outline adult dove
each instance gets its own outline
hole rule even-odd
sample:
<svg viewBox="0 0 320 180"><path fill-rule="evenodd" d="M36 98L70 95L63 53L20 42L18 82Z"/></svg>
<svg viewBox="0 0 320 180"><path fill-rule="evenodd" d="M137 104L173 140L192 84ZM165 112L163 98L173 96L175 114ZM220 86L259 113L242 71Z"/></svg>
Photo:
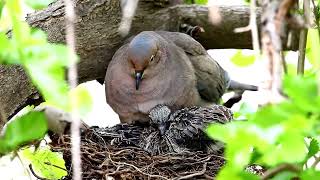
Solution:
<svg viewBox="0 0 320 180"><path fill-rule="evenodd" d="M175 32L155 31L144 31L135 36L130 42L124 45L117 50L108 66L105 81L106 98L107 102L119 116L121 122L131 124L131 123L140 122L144 123L149 121L148 114L152 108L159 104L166 105L174 110L186 107L196 106L205 107L211 104L216 104L227 89L257 90L257 86L246 85L233 81L229 78L228 74L206 51L201 44L186 34Z"/></svg>

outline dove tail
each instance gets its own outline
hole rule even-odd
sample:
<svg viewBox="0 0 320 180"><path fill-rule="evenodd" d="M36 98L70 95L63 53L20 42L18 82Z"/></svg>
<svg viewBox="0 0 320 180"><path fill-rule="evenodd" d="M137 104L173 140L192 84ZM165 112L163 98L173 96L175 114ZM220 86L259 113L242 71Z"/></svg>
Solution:
<svg viewBox="0 0 320 180"><path fill-rule="evenodd" d="M242 83L232 80L230 80L228 88L228 90L232 91L237 90L242 90L257 91L258 89L258 87L254 85L251 85Z"/></svg>

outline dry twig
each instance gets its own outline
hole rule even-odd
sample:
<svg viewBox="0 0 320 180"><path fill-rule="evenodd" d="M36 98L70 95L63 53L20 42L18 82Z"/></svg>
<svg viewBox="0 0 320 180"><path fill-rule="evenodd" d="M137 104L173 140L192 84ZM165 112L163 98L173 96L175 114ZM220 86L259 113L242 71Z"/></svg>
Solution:
<svg viewBox="0 0 320 180"><path fill-rule="evenodd" d="M188 152L181 154L162 154L154 156L150 155L141 148L129 146L124 138L122 143L111 145L111 141L122 136L109 133L104 133L101 131L95 131L95 129L91 129L84 132L83 131L81 143L83 177L85 179L102 179L107 176L117 179L153 178L160 179L171 179L173 178L180 179L196 177L208 179L212 179L225 162L224 157L220 154L209 154L202 152ZM52 143L53 150L63 152L68 172L68 177L65 179L71 179L72 172L71 165L70 136L64 134L65 144L56 144L57 140ZM105 139L102 142L101 138Z"/></svg>
<svg viewBox="0 0 320 180"><path fill-rule="evenodd" d="M299 53L297 69L297 74L302 75L304 74L305 55L306 51L306 45L307 39L308 29L304 29L300 31L299 46ZM310 0L304 0L303 7L305 20L309 26L310 22Z"/></svg>
<svg viewBox="0 0 320 180"><path fill-rule="evenodd" d="M270 179L271 178L277 174L284 171L288 171L295 172L297 173L301 171L301 169L299 167L292 164L283 164L281 165L280 165L273 169L271 169L265 172L264 177L263 175L262 180Z"/></svg>
<svg viewBox="0 0 320 180"><path fill-rule="evenodd" d="M76 61L75 38L75 28L74 26L75 20L74 1L70 0L64 0L65 6L66 31L66 41L68 49L68 58L70 62L71 60L71 64L68 70L68 76L70 87L71 89L76 87L78 83L77 80L77 66ZM80 145L80 119L73 114L71 114L72 123L71 126L72 153L73 155L72 157L74 173L73 174L73 179L76 180L80 180L81 178L81 168ZM71 101L76 101L76 99L71 99ZM78 102L73 102L70 104L75 104Z"/></svg>
<svg viewBox="0 0 320 180"><path fill-rule="evenodd" d="M257 20L256 9L256 0L251 0L250 5L250 16L249 25L245 27L238 28L234 30L237 33L239 33L251 30L251 35L252 39L253 49L255 52L257 58L260 53L260 48L259 39L257 23L256 18Z"/></svg>

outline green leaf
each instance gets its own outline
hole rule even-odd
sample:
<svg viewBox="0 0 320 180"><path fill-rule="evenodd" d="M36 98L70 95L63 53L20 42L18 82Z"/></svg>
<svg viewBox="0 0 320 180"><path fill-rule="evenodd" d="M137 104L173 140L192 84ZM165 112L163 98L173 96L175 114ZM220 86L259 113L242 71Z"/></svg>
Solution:
<svg viewBox="0 0 320 180"><path fill-rule="evenodd" d="M183 1L187 4L194 4L192 3L199 4L207 4L208 2L208 0L185 0Z"/></svg>
<svg viewBox="0 0 320 180"><path fill-rule="evenodd" d="M25 0L25 3L32 8L37 10L42 9L46 7L55 0Z"/></svg>
<svg viewBox="0 0 320 180"><path fill-rule="evenodd" d="M11 46L11 43L7 37L5 33L1 32L0 33L0 63L9 63L12 58L11 56L12 52L14 55L15 51L14 53Z"/></svg>
<svg viewBox="0 0 320 180"><path fill-rule="evenodd" d="M208 0L195 0L196 4L207 4L208 2Z"/></svg>
<svg viewBox="0 0 320 180"><path fill-rule="evenodd" d="M37 150L37 151L33 152L30 148L23 150L23 157L27 159L31 162L33 169L36 173L42 177L49 179L61 179L68 174L65 166L65 162L63 158L61 153L56 152L52 152L48 147L42 147Z"/></svg>
<svg viewBox="0 0 320 180"><path fill-rule="evenodd" d="M308 149L308 153L306 159L306 161L313 156L319 152L319 144L317 140L313 138L312 139L310 142Z"/></svg>
<svg viewBox="0 0 320 180"><path fill-rule="evenodd" d="M320 50L320 44L318 31L317 29L313 29L309 28L308 30L307 43L306 50L306 54L307 58L311 64L315 66L316 69L319 69L320 67L320 61L319 63L320 57L320 53L319 48Z"/></svg>
<svg viewBox="0 0 320 180"><path fill-rule="evenodd" d="M283 82L284 86L284 91L294 102L294 104L296 104L298 108L303 110L306 112L318 112L320 111L319 106L319 100L317 83L315 79L315 76L308 76L310 77L302 76L286 76Z"/></svg>
<svg viewBox="0 0 320 180"><path fill-rule="evenodd" d="M295 173L286 171L282 171L284 172L277 173L273 178L272 176L271 180L291 180L295 177L297 177L297 175Z"/></svg>
<svg viewBox="0 0 320 180"><path fill-rule="evenodd" d="M214 124L210 125L207 129L207 133L209 137L225 142L227 144L225 154L229 164L232 164L233 167L241 170L246 165L250 162L252 150L253 146L259 146L263 147L266 146L266 142L259 136L258 132L258 128L252 125L247 122L232 122L224 125L218 124ZM264 134L261 131L260 134Z"/></svg>
<svg viewBox="0 0 320 180"><path fill-rule="evenodd" d="M26 65L25 63L28 74L32 79L32 82L40 89L41 93L46 101L50 104L63 109L68 109L68 85L65 80L65 75L64 70L60 65L60 67L52 63L45 59L41 62L31 62L27 64Z"/></svg>
<svg viewBox="0 0 320 180"><path fill-rule="evenodd" d="M262 158L263 162L271 166L273 166L277 165L281 163L295 163L300 162L304 160L306 154L304 141L304 137L298 134L287 132L279 136L278 140L278 144L269 147L272 147L268 150L270 151L265 151L263 152L264 154Z"/></svg>
<svg viewBox="0 0 320 180"><path fill-rule="evenodd" d="M32 81L40 91L46 101L50 104L59 108L67 110L69 105L68 98L68 90L69 90L67 82L65 80L65 67L69 66L71 62L67 58L67 49L65 46L57 44L48 44L46 38L46 34L41 31L37 30L31 29L31 34L28 39L25 43L25 47L21 51L22 56L21 60L22 60L25 68L32 80Z"/></svg>
<svg viewBox="0 0 320 180"><path fill-rule="evenodd" d="M291 111L285 110L283 108L279 108L280 105L276 106L268 105L259 109L256 114L252 117L252 121L258 125L263 128L268 128L277 125L281 122L286 120L292 113Z"/></svg>
<svg viewBox="0 0 320 180"><path fill-rule="evenodd" d="M0 0L0 19L2 15L2 11L5 4L5 1L4 0Z"/></svg>
<svg viewBox="0 0 320 180"><path fill-rule="evenodd" d="M253 55L244 55L241 50L238 50L236 54L231 58L231 62L232 62L236 65L241 67L245 67L250 65L254 63L255 61L255 56Z"/></svg>
<svg viewBox="0 0 320 180"><path fill-rule="evenodd" d="M313 180L320 179L320 171L318 171L314 169L306 169L308 170L304 170L300 175L301 180Z"/></svg>
<svg viewBox="0 0 320 180"><path fill-rule="evenodd" d="M239 112L241 116L242 115L243 115L248 118L252 116L257 110L257 108L251 106L247 103L243 102L240 106Z"/></svg>
<svg viewBox="0 0 320 180"><path fill-rule="evenodd" d="M72 112L74 112L80 116L81 117L85 117L86 114L91 111L92 105L92 99L89 92L88 91L85 86L79 85L78 87L72 90L71 91L71 102Z"/></svg>
<svg viewBox="0 0 320 180"><path fill-rule="evenodd" d="M280 163L297 163L301 162L306 158L307 152L305 148L304 139L304 135L311 131L313 126L314 122L306 119L306 117L299 115L294 115L285 121L281 122L278 126L282 128L282 131L278 132L278 135L273 138L275 141L272 142L269 147L262 150L263 157L261 158L263 162L271 166L276 165Z"/></svg>
<svg viewBox="0 0 320 180"><path fill-rule="evenodd" d="M17 118L7 123L5 128L3 129L3 133L1 137L0 138L0 155L3 154L13 151L17 150L20 147L35 140L39 140L39 139L43 138L47 131L47 121L45 115L41 112L29 112L27 114Z"/></svg>

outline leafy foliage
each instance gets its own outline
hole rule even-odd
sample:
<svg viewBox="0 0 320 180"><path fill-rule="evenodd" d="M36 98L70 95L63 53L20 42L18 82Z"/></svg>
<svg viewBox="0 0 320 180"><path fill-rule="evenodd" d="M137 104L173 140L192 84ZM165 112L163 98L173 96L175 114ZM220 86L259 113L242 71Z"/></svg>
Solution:
<svg viewBox="0 0 320 180"><path fill-rule="evenodd" d="M316 133L316 129L319 125L320 110L319 107L320 99L318 94L317 83L315 76L306 77L296 76L291 77L286 77L284 81L284 91L289 97L289 99L277 105L269 105L261 108L246 121L236 121L226 125L211 125L208 129L208 133L211 137L224 142L227 144L225 153L228 160L226 167L219 173L219 178L224 179L230 179L231 175L239 179L244 179L241 174L245 166L250 163L255 163L263 165L267 167L274 167L283 163L290 163L303 165L305 161L318 152L319 148L317 140L313 139L310 143L308 152L304 141L305 137L311 137ZM253 153L253 149L259 153L259 156L252 162ZM279 175L278 179L286 174ZM294 175L299 177L299 174ZM254 177L249 179L256 179Z"/></svg>
<svg viewBox="0 0 320 180"><path fill-rule="evenodd" d="M23 150L23 157L29 160L30 161L35 172L42 177L49 179L63 179L61 178L67 175L65 164L61 154L57 152L53 152L47 147L36 150L34 153L31 148L30 148Z"/></svg>
<svg viewBox="0 0 320 180"><path fill-rule="evenodd" d="M283 165L288 165L296 167L296 170L290 171L280 171L269 179L319 179L320 171L315 169L315 167L319 161L318 152L319 154L320 100L320 86L319 82L320 74L320 55L319 51L320 47L319 4L320 1L316 1L316 6L314 10L317 29L309 29L308 32L306 52L306 57L313 66L303 77L294 75L296 71L296 67L289 67L289 74L283 78L283 93L287 96L286 100L278 104L264 106L257 111L248 111L245 105L237 112L237 116L245 116L248 121L235 121L229 124L223 125L214 124L208 127L207 132L210 137L225 142L226 144L225 154L228 162L218 175L218 179L257 179L256 175L244 176L244 170L247 165L253 163L262 165L268 169L276 169ZM231 59L236 65L245 66L255 59L249 61L239 52ZM308 160L314 157L318 158L311 167L307 166Z"/></svg>
<svg viewBox="0 0 320 180"><path fill-rule="evenodd" d="M309 29L308 32L307 43L306 52L306 56L311 64L316 68L318 69L320 67L319 56L320 58L320 53L319 48L320 50L320 44L319 29Z"/></svg>
<svg viewBox="0 0 320 180"><path fill-rule="evenodd" d="M253 55L247 55L243 54L243 51L239 50L238 50L235 55L231 58L231 62L232 62L236 65L242 67L248 66L253 64L255 61L255 56Z"/></svg>
<svg viewBox="0 0 320 180"><path fill-rule="evenodd" d="M185 0L183 1L187 4L207 4L208 2L208 0Z"/></svg>
<svg viewBox="0 0 320 180"><path fill-rule="evenodd" d="M8 38L7 32L3 31L8 27L0 27L0 63L5 64L17 64L22 66L27 73L34 85L38 88L46 103L69 112L71 111L83 115L91 108L91 99L88 93L85 89L73 90L77 93L70 93L68 84L65 79L65 70L72 62L68 58L68 50L65 45L49 43L46 35L43 31L30 27L23 19L22 2L36 9L43 8L53 1L51 0L0 0L0 12L4 8L9 12L0 14L0 22L9 21L7 22L13 26ZM31 112L24 115L8 124L7 128L0 140L0 154L4 154L16 150L23 145L43 137L47 131L47 122L44 114L39 112Z"/></svg>
<svg viewBox="0 0 320 180"><path fill-rule="evenodd" d="M47 131L47 122L45 117L43 113L41 112L30 112L6 124L3 133L0 137L0 155L11 152L12 151L17 149L23 145L32 141L35 141L40 139L44 136Z"/></svg>

